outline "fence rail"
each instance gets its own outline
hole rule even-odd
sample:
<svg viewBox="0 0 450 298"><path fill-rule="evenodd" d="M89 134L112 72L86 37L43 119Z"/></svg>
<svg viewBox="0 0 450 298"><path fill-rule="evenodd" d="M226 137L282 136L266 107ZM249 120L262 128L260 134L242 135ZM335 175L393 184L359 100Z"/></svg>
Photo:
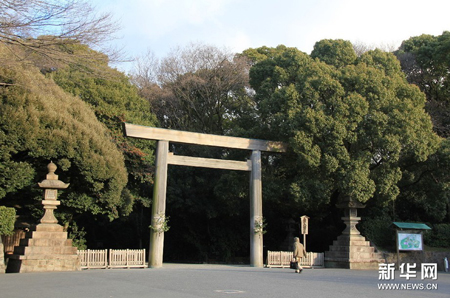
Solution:
<svg viewBox="0 0 450 298"><path fill-rule="evenodd" d="M285 268L286 266L288 269L293 258L293 252L279 251L267 251L267 262L266 267L278 267ZM303 267L324 267L324 253L307 252L306 257L301 259L300 264Z"/></svg>
<svg viewBox="0 0 450 298"><path fill-rule="evenodd" d="M78 250L78 255L80 259L81 267L82 269L117 268L143 268L146 266L145 261L145 249L110 249L109 254L107 249L103 250L91 250Z"/></svg>

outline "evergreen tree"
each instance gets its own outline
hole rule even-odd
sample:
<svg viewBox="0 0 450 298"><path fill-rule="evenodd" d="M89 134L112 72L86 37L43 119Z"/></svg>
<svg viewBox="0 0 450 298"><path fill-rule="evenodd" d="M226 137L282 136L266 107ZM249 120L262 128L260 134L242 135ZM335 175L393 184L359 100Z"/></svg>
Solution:
<svg viewBox="0 0 450 298"><path fill-rule="evenodd" d="M254 60L254 64L250 71L250 83L256 92L255 100L259 114L259 129L265 138L289 142L291 151L272 160L283 169L276 172L284 178L276 187L282 195L276 199L297 212L312 214L317 218L335 218L326 220L333 226L340 222L339 215L334 208L335 204L341 200L351 199L373 206L378 206L383 210L395 201L403 188L412 183L424 183L429 177L429 163L441 144L441 139L433 132L430 117L424 110L426 97L417 87L408 83L395 56L379 50L369 51L358 57L353 53L351 44L342 40L317 42L311 55L283 46L271 49L263 48L246 50L243 54ZM430 202L431 193L421 193ZM435 191L442 186L434 184ZM441 205L429 203L437 208Z"/></svg>
<svg viewBox="0 0 450 298"><path fill-rule="evenodd" d="M138 89L130 83L129 78L122 73L109 67L107 57L103 56L102 60L94 65L81 67L77 64L68 64L48 73L58 85L68 92L80 98L90 106L99 121L103 123L108 129L114 142L125 158L125 164L128 174L128 182L122 192L122 200L128 203L121 210L122 217L112 224L105 220L94 223L88 220L84 220L86 228L92 232L86 236L94 241L92 234L103 235L102 239L103 245L126 247L137 247L141 248L148 237L148 231L146 222L150 221L150 209L153 183L154 161L154 142L125 137L123 133L123 122L149 126L155 126L157 122L155 116L152 112L148 101L138 95ZM93 51L84 45L74 45L72 46L65 46L63 50L68 51L75 56L82 57L92 55L101 57L101 54ZM96 225L98 231L91 231ZM124 232L118 233L119 229Z"/></svg>
<svg viewBox="0 0 450 298"><path fill-rule="evenodd" d="M43 76L36 68L16 62L11 57L9 65L0 67L0 80L3 84L0 88L0 160L0 198L5 205L18 206L18 215L33 212L41 213L42 191L35 187L36 183L44 179L47 173L46 166L52 159L58 166L58 173L61 180L70 184L70 188L59 196L63 206L73 214L86 213L95 215L102 214L112 219L118 216L119 210L128 206L121 194L127 182L127 176L123 156L111 139L111 135L104 125L100 123L88 105L78 98L67 94L50 79ZM0 55L6 59L13 54L4 46L0 44Z"/></svg>

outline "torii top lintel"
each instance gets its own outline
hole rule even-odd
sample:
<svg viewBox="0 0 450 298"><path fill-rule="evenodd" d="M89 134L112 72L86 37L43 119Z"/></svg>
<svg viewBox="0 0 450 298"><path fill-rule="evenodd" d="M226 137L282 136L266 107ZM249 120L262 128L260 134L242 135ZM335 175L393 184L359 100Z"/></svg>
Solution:
<svg viewBox="0 0 450 298"><path fill-rule="evenodd" d="M281 142L270 141L237 137L224 136L191 132L167 129L124 123L124 130L125 136L145 139L165 141L180 143L201 145L240 149L275 152L286 152L286 144Z"/></svg>

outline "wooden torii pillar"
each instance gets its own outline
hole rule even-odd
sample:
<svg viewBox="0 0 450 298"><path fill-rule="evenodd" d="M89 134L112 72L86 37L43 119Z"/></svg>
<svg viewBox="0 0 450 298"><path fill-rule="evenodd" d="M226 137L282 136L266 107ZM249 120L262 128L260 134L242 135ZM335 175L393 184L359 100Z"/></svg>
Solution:
<svg viewBox="0 0 450 298"><path fill-rule="evenodd" d="M152 217L149 254L149 267L154 268L162 267L163 261L164 232L166 201L167 175L168 165L176 165L245 171L250 171L250 265L256 267L263 267L263 244L262 227L263 223L262 208L261 156L261 151L286 152L285 143L253 139L205 134L151 127L124 123L125 136L153 140L157 140L156 161L156 168L152 208ZM251 159L244 162L239 161L183 156L177 156L169 152L169 142L221 147L236 149L252 150Z"/></svg>

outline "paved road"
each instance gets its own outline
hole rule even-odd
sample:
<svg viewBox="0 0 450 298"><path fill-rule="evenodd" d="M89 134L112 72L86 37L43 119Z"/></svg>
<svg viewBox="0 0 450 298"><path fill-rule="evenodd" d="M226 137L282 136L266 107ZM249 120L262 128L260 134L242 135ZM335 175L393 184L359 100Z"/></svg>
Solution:
<svg viewBox="0 0 450 298"><path fill-rule="evenodd" d="M305 269L302 274L295 274L291 269L271 268L256 268L243 266L164 264L164 268L156 269L110 269L86 270L75 272L5 274L0 275L0 298L35 298L88 298L92 297L99 298L140 297L164 298L181 297L185 298L204 297L218 297L233 298L248 297L267 298L280 297L284 298L295 297L330 297L337 298L350 297L354 298L365 297L433 297L450 297L450 274L438 272L438 280L426 280L397 278L389 283L408 284L432 283L437 285L438 289L430 290L379 290L378 270L314 269Z"/></svg>

